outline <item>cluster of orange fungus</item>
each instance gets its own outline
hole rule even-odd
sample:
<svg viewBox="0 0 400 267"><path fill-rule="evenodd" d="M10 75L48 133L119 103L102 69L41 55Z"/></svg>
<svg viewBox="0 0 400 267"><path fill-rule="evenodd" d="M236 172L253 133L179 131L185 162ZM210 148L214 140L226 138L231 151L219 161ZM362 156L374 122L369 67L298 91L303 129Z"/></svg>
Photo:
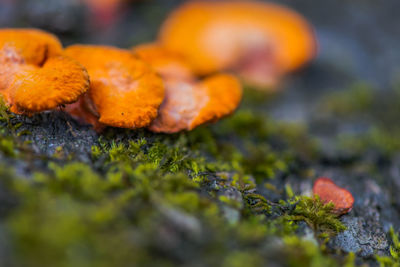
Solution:
<svg viewBox="0 0 400 267"><path fill-rule="evenodd" d="M0 30L0 94L13 112L27 114L51 109L62 105L69 114L84 123L92 124L97 131L107 126L135 129L147 126L153 132L173 133L184 130L190 130L202 124L215 121L232 113L239 105L242 95L242 89L237 77L222 73L226 71L238 74L244 81L257 87L269 87L276 84L281 76L303 65L315 56L317 47L312 28L302 16L287 8L275 4L246 0L222 1L192 1L184 4L171 14L163 25L157 42L136 46L130 51L112 47L91 45L73 45L64 50L56 36L37 30L7 29ZM102 4L114 6L119 0L106 1ZM96 1L86 0L92 4Z"/></svg>
<svg viewBox="0 0 400 267"><path fill-rule="evenodd" d="M336 185L331 179L323 177L319 177L315 182L313 188L313 193L319 196L321 200L325 203L330 203L330 202L334 204L334 212L339 215L344 214L350 212L352 208L354 203L354 199L351 193L347 190Z"/></svg>
<svg viewBox="0 0 400 267"><path fill-rule="evenodd" d="M254 1L192 1L183 5L170 15L162 27L159 37L160 43L168 50L181 54L191 65L198 75L204 75L223 70L231 70L241 76L247 83L260 87L264 87L274 85L282 75L300 67L314 57L317 50L317 46L312 27L308 23L301 15L285 7L274 4Z"/></svg>
<svg viewBox="0 0 400 267"><path fill-rule="evenodd" d="M0 95L2 96L12 112L20 114L24 113L28 114L53 109L61 105L75 102L80 96L88 90L89 86L89 77L84 67L74 60L64 55L61 44L57 38L50 34L39 30L31 29L0 29Z"/></svg>
<svg viewBox="0 0 400 267"><path fill-rule="evenodd" d="M241 99L242 91L240 83L234 76L226 74L216 74L206 78L201 81L198 81L189 65L177 54L169 51L156 44L148 44L132 48L135 54L148 63L162 76L166 88L165 98L159 110L159 115L151 124L149 128L153 132L173 133L184 130L190 130L204 123L215 121L233 112L239 104Z"/></svg>
<svg viewBox="0 0 400 267"><path fill-rule="evenodd" d="M91 82L90 88L87 94L80 99L78 103L66 107L66 111L75 117L97 126L101 124L115 127L128 128L139 128L148 126L156 117L158 113L158 109L164 98L164 85L161 79L149 65L136 57L129 51L111 47L104 46L84 45L73 45L65 49L65 54L73 58L82 64L87 70L90 76Z"/></svg>

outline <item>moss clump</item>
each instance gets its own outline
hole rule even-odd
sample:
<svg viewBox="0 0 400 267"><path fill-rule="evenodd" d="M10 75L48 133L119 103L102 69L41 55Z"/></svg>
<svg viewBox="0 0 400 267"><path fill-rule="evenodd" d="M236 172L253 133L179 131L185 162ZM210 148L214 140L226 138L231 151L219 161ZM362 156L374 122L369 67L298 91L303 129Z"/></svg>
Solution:
<svg viewBox="0 0 400 267"><path fill-rule="evenodd" d="M249 209L254 213L270 213L271 209L270 202L266 200L266 198L259 194L251 193L245 195L245 199Z"/></svg>
<svg viewBox="0 0 400 267"><path fill-rule="evenodd" d="M5 103L3 98L0 95L0 122L5 122L9 123L10 119L10 116L8 112L8 109Z"/></svg>
<svg viewBox="0 0 400 267"><path fill-rule="evenodd" d="M28 147L29 141L22 141L19 137L30 133L27 131L21 131L20 128L23 124L17 120L16 120L15 116L10 113L7 106L5 105L4 100L0 96L0 150L5 156L13 158L21 157L29 157L32 153L31 149Z"/></svg>
<svg viewBox="0 0 400 267"><path fill-rule="evenodd" d="M123 165L123 163L131 163L133 162L138 164L143 163L152 164L167 172L175 173L184 170L188 170L194 175L205 170L205 160L195 152L190 150L187 146L187 139L182 135L175 143L167 139L161 140L160 138L149 142L145 138L140 138L137 140L130 140L126 143L122 142L117 143L113 141L111 143L101 142L99 146L92 146L92 157L94 160L101 159L105 164L112 165Z"/></svg>
<svg viewBox="0 0 400 267"><path fill-rule="evenodd" d="M334 206L333 203L324 204L318 196L311 197L303 196L296 196L285 204L291 208L286 217L289 220L300 221L304 221L316 232L320 234L326 234L333 235L337 233L345 230L346 228L339 220L337 215L333 213Z"/></svg>

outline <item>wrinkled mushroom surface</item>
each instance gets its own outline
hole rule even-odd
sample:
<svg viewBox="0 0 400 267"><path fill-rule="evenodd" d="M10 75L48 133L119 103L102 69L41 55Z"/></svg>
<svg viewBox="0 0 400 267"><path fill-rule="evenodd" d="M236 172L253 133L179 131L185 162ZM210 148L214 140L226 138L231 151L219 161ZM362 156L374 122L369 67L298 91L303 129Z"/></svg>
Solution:
<svg viewBox="0 0 400 267"><path fill-rule="evenodd" d="M50 34L39 30L31 29L0 29L0 93L12 112L20 114L24 113L28 114L36 112L53 109L61 105L75 102L89 87L89 77L84 67L74 60L63 55L61 44L57 38Z"/></svg>
<svg viewBox="0 0 400 267"><path fill-rule="evenodd" d="M74 45L66 48L65 53L79 62L87 68L91 81L91 85L87 97L85 101L86 111L82 110L82 114L81 118L92 115L98 118L99 122L109 126L125 128L138 128L147 126L157 117L158 109L164 98L164 85L161 79L149 65L136 57L129 51L112 47L105 46L85 45ZM79 116L78 108L78 104L73 106L74 110L74 116ZM70 106L65 109L70 112Z"/></svg>

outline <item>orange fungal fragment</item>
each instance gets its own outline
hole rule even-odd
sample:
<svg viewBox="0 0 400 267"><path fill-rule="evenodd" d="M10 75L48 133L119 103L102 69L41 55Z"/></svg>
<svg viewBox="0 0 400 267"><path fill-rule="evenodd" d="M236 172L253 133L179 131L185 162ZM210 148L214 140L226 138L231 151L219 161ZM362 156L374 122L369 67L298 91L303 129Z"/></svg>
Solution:
<svg viewBox="0 0 400 267"><path fill-rule="evenodd" d="M354 203L354 199L351 193L347 190L336 185L331 179L324 177L319 177L315 182L313 187L313 191L314 195L318 195L324 203L328 203L332 202L334 205L334 212L340 215L350 212L352 208Z"/></svg>
<svg viewBox="0 0 400 267"><path fill-rule="evenodd" d="M2 96L12 112L19 114L25 113L28 114L56 108L58 106L75 102L84 93L89 89L89 78L85 68L74 60L63 55L61 44L57 38L50 34L39 30L31 29L0 29L0 95Z"/></svg>
<svg viewBox="0 0 400 267"><path fill-rule="evenodd" d="M138 128L148 126L156 117L158 113L158 109L164 98L164 85L161 79L148 64L136 57L128 51L121 49L106 46L84 45L74 45L65 49L65 53L85 66L91 78L91 85L88 94L83 104L76 104L71 107L66 107L66 111L89 122L87 118L98 118L98 122L109 126L125 128ZM79 107L86 106L86 111Z"/></svg>
<svg viewBox="0 0 400 267"><path fill-rule="evenodd" d="M191 64L197 74L204 75L223 70L231 70L237 73L248 83L261 87L273 85L283 74L298 68L313 58L317 50L317 45L312 28L304 18L293 10L276 4L253 1L191 1L184 4L171 14L163 25L159 37L160 43L167 49L180 54Z"/></svg>

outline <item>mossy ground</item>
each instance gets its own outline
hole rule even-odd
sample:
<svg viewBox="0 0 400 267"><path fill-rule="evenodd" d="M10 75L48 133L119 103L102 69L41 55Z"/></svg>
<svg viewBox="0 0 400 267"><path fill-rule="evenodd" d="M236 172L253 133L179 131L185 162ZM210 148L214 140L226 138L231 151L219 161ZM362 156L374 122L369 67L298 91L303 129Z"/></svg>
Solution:
<svg viewBox="0 0 400 267"><path fill-rule="evenodd" d="M51 155L34 149L34 133L27 132L26 118L10 115L3 106L1 110L1 155L0 176L1 222L0 233L7 237L7 242L0 242L0 248L6 256L1 260L4 264L19 266L198 266L210 265L215 266L263 266L269 262L289 266L350 266L363 258L329 247L329 240L346 229L339 218L333 214L331 205L323 205L318 199L300 195L304 193L297 185L304 183L310 185L317 172L314 166L318 166L326 155L319 139L303 124L276 121L257 111L257 107L268 103L268 97L261 102L251 100L254 92L246 90L245 101L234 115L213 125L201 127L193 131L174 135L156 135L143 130L135 131L108 129L91 144L77 150L60 146L53 147ZM372 148L381 157L390 159L396 149L391 143L390 133L380 119L375 120L372 104L383 100L376 96L358 103L359 95L375 94L369 88L357 86L345 93L332 95L326 98L321 112L333 118L342 118L335 110L346 111L345 117L353 119L359 115L370 116L371 129L382 131L381 139L372 138L370 130L356 136L359 143L351 142L356 147L338 146L339 150L348 149L352 156L351 164L359 165L363 162L362 155ZM72 119L56 113L48 125L69 124L72 132L79 133L81 126L74 125ZM397 261L397 240L392 232L394 246L386 255L376 257L382 264L389 265ZM333 140L339 144L356 137L338 138ZM349 107L345 108L346 102L338 101L342 96L349 101ZM393 106L399 103L390 97Z"/></svg>

